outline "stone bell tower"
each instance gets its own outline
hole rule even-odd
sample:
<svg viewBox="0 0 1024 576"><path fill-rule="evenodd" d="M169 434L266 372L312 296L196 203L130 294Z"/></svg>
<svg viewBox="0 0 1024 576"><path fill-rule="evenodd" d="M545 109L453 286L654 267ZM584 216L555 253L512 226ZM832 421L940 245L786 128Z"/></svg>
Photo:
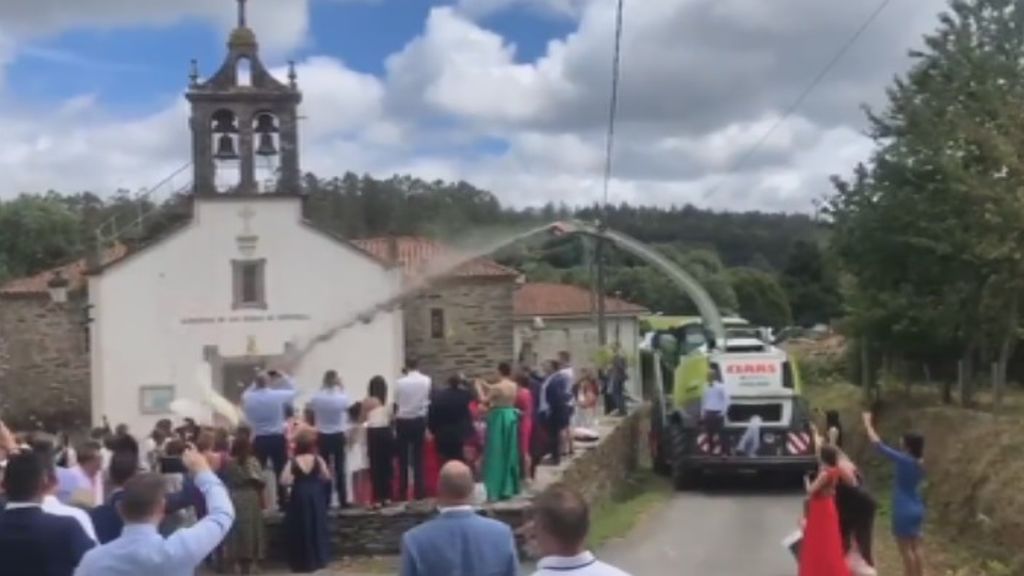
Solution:
<svg viewBox="0 0 1024 576"><path fill-rule="evenodd" d="M300 190L300 174L298 148L298 107L303 97L297 87L294 63L290 63L288 83L283 83L272 76L260 60L256 35L247 25L246 0L238 0L238 25L230 35L227 58L219 70L207 80L200 81L197 62L193 60L190 87L186 95L191 105L191 129L193 137L194 195L214 195L220 193L250 195L268 192L298 194Z"/></svg>

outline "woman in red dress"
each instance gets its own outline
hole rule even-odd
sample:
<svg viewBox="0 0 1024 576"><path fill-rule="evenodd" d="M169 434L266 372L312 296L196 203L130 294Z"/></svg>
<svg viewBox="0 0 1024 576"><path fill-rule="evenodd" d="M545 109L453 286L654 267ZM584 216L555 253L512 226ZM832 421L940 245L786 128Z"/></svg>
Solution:
<svg viewBox="0 0 1024 576"><path fill-rule="evenodd" d="M821 448L819 456L821 464L821 468L817 477L808 487L808 499L805 531L800 547L799 576L850 576L844 553L838 514L835 504L835 488L840 479L841 472L838 468L838 452L834 447L825 445Z"/></svg>

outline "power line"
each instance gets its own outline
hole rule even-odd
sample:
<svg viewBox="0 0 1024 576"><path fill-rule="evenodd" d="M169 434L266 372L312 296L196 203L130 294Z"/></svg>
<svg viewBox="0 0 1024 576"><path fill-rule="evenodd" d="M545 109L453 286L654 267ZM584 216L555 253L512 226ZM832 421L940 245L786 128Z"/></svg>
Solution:
<svg viewBox="0 0 1024 576"><path fill-rule="evenodd" d="M602 220L606 220L609 197L609 188L612 175L615 131L618 108L620 73L621 50L623 26L624 0L618 0L617 4L612 79L611 93L606 142L606 156L605 160Z"/></svg>
<svg viewBox="0 0 1024 576"><path fill-rule="evenodd" d="M782 124L786 122L803 104L828 74L860 39L867 30L881 14L892 2L892 0L882 0L874 10L843 45L803 91L799 95L796 99L756 142L749 148L732 168L732 173L740 170L766 142ZM724 184L720 183L704 194L704 200L708 199L720 190Z"/></svg>

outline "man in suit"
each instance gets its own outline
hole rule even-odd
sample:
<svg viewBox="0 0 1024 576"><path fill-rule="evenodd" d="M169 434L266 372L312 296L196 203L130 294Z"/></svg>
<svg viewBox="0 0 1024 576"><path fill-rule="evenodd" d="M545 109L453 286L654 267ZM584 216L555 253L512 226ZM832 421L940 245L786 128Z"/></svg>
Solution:
<svg viewBox="0 0 1024 576"><path fill-rule="evenodd" d="M463 379L456 375L449 378L446 388L433 392L428 411L428 428L433 435L442 464L452 460L466 461L463 451L465 439L473 433L473 423L470 405L474 396L463 384Z"/></svg>
<svg viewBox="0 0 1024 576"><path fill-rule="evenodd" d="M8 461L3 482L8 501L6 508L0 515L0 556L2 563L0 570L5 576L71 576L84 554L94 545L80 525L73 518L46 514L42 508L42 502L47 489L47 470L52 464L42 455L27 451L12 456Z"/></svg>
<svg viewBox="0 0 1024 576"><path fill-rule="evenodd" d="M450 461L442 467L438 485L440 516L403 534L400 576L480 576L516 576L518 572L518 560L515 540L509 525L477 515L471 504L474 488L473 476L467 465L458 461Z"/></svg>

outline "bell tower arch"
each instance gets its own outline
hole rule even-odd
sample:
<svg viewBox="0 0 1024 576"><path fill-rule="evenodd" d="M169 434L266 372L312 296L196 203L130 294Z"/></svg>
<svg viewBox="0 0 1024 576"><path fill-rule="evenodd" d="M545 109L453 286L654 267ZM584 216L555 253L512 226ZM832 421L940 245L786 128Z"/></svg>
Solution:
<svg viewBox="0 0 1024 576"><path fill-rule="evenodd" d="M258 41L247 20L247 0L236 0L238 4L238 24L230 34L226 59L217 72L208 79L201 80L196 60L192 62L191 81L186 96L191 106L192 149L194 170L193 193L198 196L225 193L251 195L266 192L298 194L300 190L300 174L298 140L298 107L303 98L298 88L294 63L290 63L287 84L272 76L260 59Z"/></svg>

